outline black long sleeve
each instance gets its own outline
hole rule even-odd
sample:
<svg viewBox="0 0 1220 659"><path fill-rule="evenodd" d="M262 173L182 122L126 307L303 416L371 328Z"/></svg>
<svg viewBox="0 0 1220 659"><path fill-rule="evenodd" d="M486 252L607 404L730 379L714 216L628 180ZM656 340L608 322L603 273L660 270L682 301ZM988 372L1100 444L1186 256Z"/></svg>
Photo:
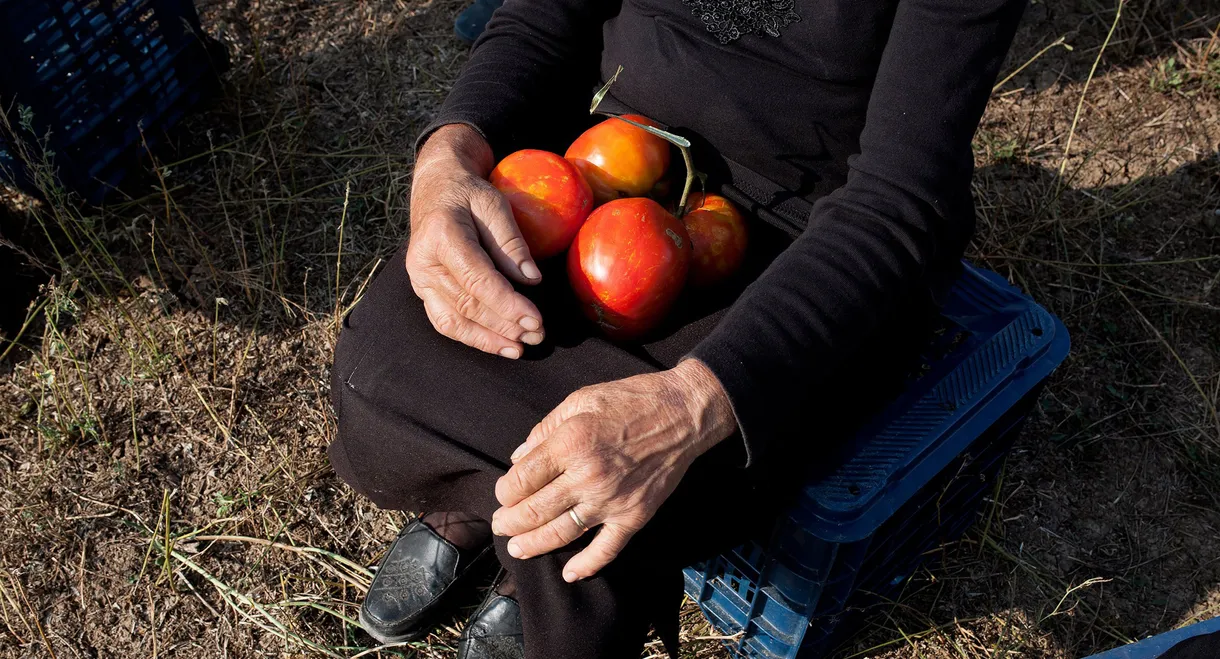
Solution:
<svg viewBox="0 0 1220 659"><path fill-rule="evenodd" d="M972 139L1025 3L1011 0L902 0L898 8L873 89L858 153L850 157L847 184L815 202L807 229L741 297L718 327L692 354L716 372L732 401L752 459L764 452L767 440L797 426L801 397L894 313L905 299L928 285L930 270L961 258L975 225L969 185L973 171Z"/></svg>
<svg viewBox="0 0 1220 659"><path fill-rule="evenodd" d="M1027 0L798 0L791 6L740 0L626 0L622 5L591 0L506 0L433 126L457 122L475 125L501 153L559 124L557 112L584 113L594 80L584 78L591 52L604 78L622 64L626 72L613 91L619 101L677 130L696 135L728 162L815 204L796 240L737 301L719 325L691 354L711 367L730 395L752 461L801 422L803 398L911 298L930 287L932 277L957 263L973 231L971 140ZM779 204L776 195L759 194L758 186L727 174L724 184L766 207Z"/></svg>
<svg viewBox="0 0 1220 659"><path fill-rule="evenodd" d="M587 122L591 91L597 83L603 23L619 11L620 0L509 0L498 10L476 44L471 57L435 120L422 131L417 146L440 125L463 123L479 131L500 157L521 148L548 148L562 152L574 129Z"/></svg>

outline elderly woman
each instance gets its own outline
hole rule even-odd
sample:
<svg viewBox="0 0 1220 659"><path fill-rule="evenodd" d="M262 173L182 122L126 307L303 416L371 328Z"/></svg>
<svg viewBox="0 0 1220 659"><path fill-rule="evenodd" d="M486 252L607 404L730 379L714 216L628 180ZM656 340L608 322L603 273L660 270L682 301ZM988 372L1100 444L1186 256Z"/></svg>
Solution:
<svg viewBox="0 0 1220 659"><path fill-rule="evenodd" d="M509 0L496 13L436 119L420 136L412 192L410 241L347 318L337 350L332 389L340 430L329 455L338 475L383 508L430 512L405 528L387 552L360 613L363 626L381 642L415 639L447 611L482 564L503 566L495 586L464 628L458 657L596 658L637 656L651 624L674 653L682 568L767 525L787 489L833 458L836 441L898 384L944 283L951 279L973 230L971 141L1026 0ZM740 283L690 301L641 344L608 342L578 317L560 264L534 261L506 202L486 179L497 158L525 146L559 151L587 125L590 95L622 65L624 72L601 108L638 112L693 140L697 166L750 216L751 248Z"/></svg>

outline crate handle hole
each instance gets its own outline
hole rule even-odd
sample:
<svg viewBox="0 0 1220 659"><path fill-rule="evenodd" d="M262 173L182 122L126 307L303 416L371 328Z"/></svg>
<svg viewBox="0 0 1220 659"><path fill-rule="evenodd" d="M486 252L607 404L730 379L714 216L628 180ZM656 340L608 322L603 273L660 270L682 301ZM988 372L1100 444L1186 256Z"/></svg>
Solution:
<svg viewBox="0 0 1220 659"><path fill-rule="evenodd" d="M847 487L849 493L853 496L859 496L861 493L861 489L859 485L855 484L852 484Z"/></svg>
<svg viewBox="0 0 1220 659"><path fill-rule="evenodd" d="M1035 327L1031 329L1031 333L1035 336L1042 336L1043 334L1043 329L1040 327Z"/></svg>

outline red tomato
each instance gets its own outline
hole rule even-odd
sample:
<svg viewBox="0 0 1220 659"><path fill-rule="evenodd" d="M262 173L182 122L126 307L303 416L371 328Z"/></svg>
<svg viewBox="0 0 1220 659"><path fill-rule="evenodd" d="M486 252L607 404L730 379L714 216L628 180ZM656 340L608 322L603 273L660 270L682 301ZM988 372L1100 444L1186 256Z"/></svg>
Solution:
<svg viewBox="0 0 1220 659"><path fill-rule="evenodd" d="M744 259L748 241L746 222L740 212L725 198L717 194L692 193L691 198L688 202L693 209L682 218L692 242L693 252L690 273L690 281L692 285L701 287L719 283L734 274L740 267Z"/></svg>
<svg viewBox="0 0 1220 659"><path fill-rule="evenodd" d="M590 188L574 165L556 154L538 150L522 150L506 156L491 172L490 181L508 200L517 224L533 257L538 260L561 254L568 247L593 208L593 197Z"/></svg>
<svg viewBox="0 0 1220 659"><path fill-rule="evenodd" d="M654 201L644 198L627 198L610 202L596 209L581 228L569 252L567 267L570 281L586 315L613 338L628 339L642 335L661 321L683 288L690 263L691 241L681 222Z"/></svg>
<svg viewBox="0 0 1220 659"><path fill-rule="evenodd" d="M669 167L670 147L668 142L638 127L612 117L592 127L575 140L564 155L578 167L592 189L596 201L599 205L620 197L638 197L648 195L663 177ZM645 125L660 127L654 121L638 115L623 115L627 118Z"/></svg>

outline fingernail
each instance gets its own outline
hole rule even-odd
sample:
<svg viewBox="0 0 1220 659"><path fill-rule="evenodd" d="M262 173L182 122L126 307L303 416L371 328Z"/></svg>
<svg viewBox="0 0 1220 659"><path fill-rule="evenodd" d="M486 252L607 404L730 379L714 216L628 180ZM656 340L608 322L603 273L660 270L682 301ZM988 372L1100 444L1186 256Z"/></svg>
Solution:
<svg viewBox="0 0 1220 659"><path fill-rule="evenodd" d="M531 345L537 345L541 343L543 339L543 335L536 332L527 332L520 337L520 340L525 343Z"/></svg>
<svg viewBox="0 0 1220 659"><path fill-rule="evenodd" d="M520 326L525 330L531 332L536 332L541 328L541 324L539 320L531 316L523 316L519 322Z"/></svg>
<svg viewBox="0 0 1220 659"><path fill-rule="evenodd" d="M534 262L531 260L521 264L520 268L523 275L528 279L535 280L541 278L541 274L538 268Z"/></svg>
<svg viewBox="0 0 1220 659"><path fill-rule="evenodd" d="M508 552L512 557L517 558L521 558L521 550L518 544L514 541L510 541L507 545Z"/></svg>
<svg viewBox="0 0 1220 659"><path fill-rule="evenodd" d="M510 457L510 461L515 463L522 457L526 454L527 450L527 444L524 443L517 447Z"/></svg>
<svg viewBox="0 0 1220 659"><path fill-rule="evenodd" d="M521 353L519 349L515 347L505 347L498 352L503 357L510 359L517 359L520 357Z"/></svg>
<svg viewBox="0 0 1220 659"><path fill-rule="evenodd" d="M563 575L564 580L569 583L573 583L578 580L576 573L569 571L565 571Z"/></svg>

